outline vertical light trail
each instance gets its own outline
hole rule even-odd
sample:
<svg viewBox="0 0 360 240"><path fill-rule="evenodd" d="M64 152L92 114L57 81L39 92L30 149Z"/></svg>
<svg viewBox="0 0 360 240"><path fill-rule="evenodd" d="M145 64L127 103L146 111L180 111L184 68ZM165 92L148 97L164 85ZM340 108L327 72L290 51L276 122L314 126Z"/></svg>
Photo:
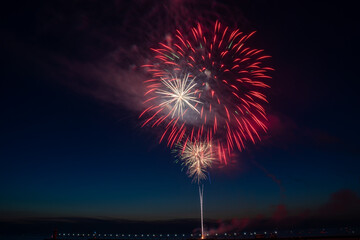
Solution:
<svg viewBox="0 0 360 240"><path fill-rule="evenodd" d="M204 239L205 238L204 231L203 216L203 195L204 187L203 183L200 187L200 185L198 185L199 189L200 205L201 215L201 239Z"/></svg>

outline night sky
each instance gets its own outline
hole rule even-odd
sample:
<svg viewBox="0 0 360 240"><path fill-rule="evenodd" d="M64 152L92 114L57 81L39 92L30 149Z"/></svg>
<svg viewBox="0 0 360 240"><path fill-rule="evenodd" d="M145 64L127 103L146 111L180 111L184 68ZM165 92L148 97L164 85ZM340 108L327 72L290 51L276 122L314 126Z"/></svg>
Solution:
<svg viewBox="0 0 360 240"><path fill-rule="evenodd" d="M273 57L268 63L276 69L270 82L269 103L266 107L269 117L269 133L262 135L263 141L255 145L248 143L246 151L236 153L233 164L210 171L211 181L205 184L204 214L207 221L225 222L231 219L254 221L258 219L267 220L280 228L289 219L300 225L313 220L322 226L358 225L360 215L359 106L359 48L359 20L354 1L228 1L220 2L154 1L61 1L10 3L1 7L1 31L0 140L0 219L3 224L24 219L116 219L146 221L199 218L199 202L197 188L175 162L170 149L164 144L159 145L156 131L140 127L142 121L138 119L141 106L143 71L140 66L150 53L149 48L164 38L178 22L190 22L185 16L202 20L215 16L229 25L257 32L249 43L264 50Z"/></svg>

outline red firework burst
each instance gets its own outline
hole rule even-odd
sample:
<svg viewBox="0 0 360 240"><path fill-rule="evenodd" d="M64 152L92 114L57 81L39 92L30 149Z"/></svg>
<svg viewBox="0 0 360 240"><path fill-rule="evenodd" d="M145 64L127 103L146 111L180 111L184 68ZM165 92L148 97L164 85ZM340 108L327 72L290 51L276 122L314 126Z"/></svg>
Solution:
<svg viewBox="0 0 360 240"><path fill-rule="evenodd" d="M154 127L162 126L164 131L161 137L160 142L166 137L168 146L172 147L174 143L182 141L185 148L187 141L212 141L217 147L217 154L220 161L225 161L235 146L241 151L245 146L245 141L249 140L253 142L260 139L259 130L266 132L268 127L263 123L267 120L265 110L262 105L267 102L264 90L270 86L263 82L271 78L267 73L273 69L263 64L264 60L271 56L263 55L263 50L247 47L245 43L255 32L244 34L239 29L231 30L217 21L211 29L204 28L199 24L186 33L177 30L174 39L166 43L159 43L160 47L152 50L156 55L152 64L144 65L152 77L144 82L147 88L146 97L146 109L140 114L146 118L144 125L150 125Z"/></svg>

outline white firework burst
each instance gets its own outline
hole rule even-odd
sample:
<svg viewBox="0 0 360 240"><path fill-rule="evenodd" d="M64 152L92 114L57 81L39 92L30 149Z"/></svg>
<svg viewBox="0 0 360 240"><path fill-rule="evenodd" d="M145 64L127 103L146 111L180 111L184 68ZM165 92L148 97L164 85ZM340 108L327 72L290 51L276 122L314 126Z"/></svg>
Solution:
<svg viewBox="0 0 360 240"><path fill-rule="evenodd" d="M174 117L175 115L183 117L184 112L189 108L190 108L200 114L196 107L196 105L201 103L196 95L199 91L194 90L196 83L194 82L195 78L190 78L189 74L185 74L182 78L175 77L175 78L172 77L168 79L162 78L161 77L161 81L165 88L160 88L155 92L161 95L164 101L159 105L162 106L167 105L171 107L170 114Z"/></svg>

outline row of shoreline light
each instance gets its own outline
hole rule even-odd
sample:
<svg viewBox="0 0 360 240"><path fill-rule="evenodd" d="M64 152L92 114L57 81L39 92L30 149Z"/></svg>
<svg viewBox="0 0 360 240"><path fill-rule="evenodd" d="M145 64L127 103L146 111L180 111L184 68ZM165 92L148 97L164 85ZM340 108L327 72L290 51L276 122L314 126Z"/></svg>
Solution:
<svg viewBox="0 0 360 240"><path fill-rule="evenodd" d="M144 237L148 238L155 237L165 238L168 237L179 237L177 238L186 237L201 237L201 234L102 234L98 233L88 234L83 234L77 233L79 234L71 233L58 233L58 237L65 236L86 237L92 236L101 237L99 236L108 237L120 237L124 238L131 237L139 238ZM255 232L245 232L241 233L229 233L219 234L217 233L209 235L210 234L206 234L206 237L212 236L213 237L218 237L227 236L225 237L248 235L252 236L258 234L268 234L268 232L259 233ZM270 234L277 234L277 231L273 231L275 232L270 232Z"/></svg>

